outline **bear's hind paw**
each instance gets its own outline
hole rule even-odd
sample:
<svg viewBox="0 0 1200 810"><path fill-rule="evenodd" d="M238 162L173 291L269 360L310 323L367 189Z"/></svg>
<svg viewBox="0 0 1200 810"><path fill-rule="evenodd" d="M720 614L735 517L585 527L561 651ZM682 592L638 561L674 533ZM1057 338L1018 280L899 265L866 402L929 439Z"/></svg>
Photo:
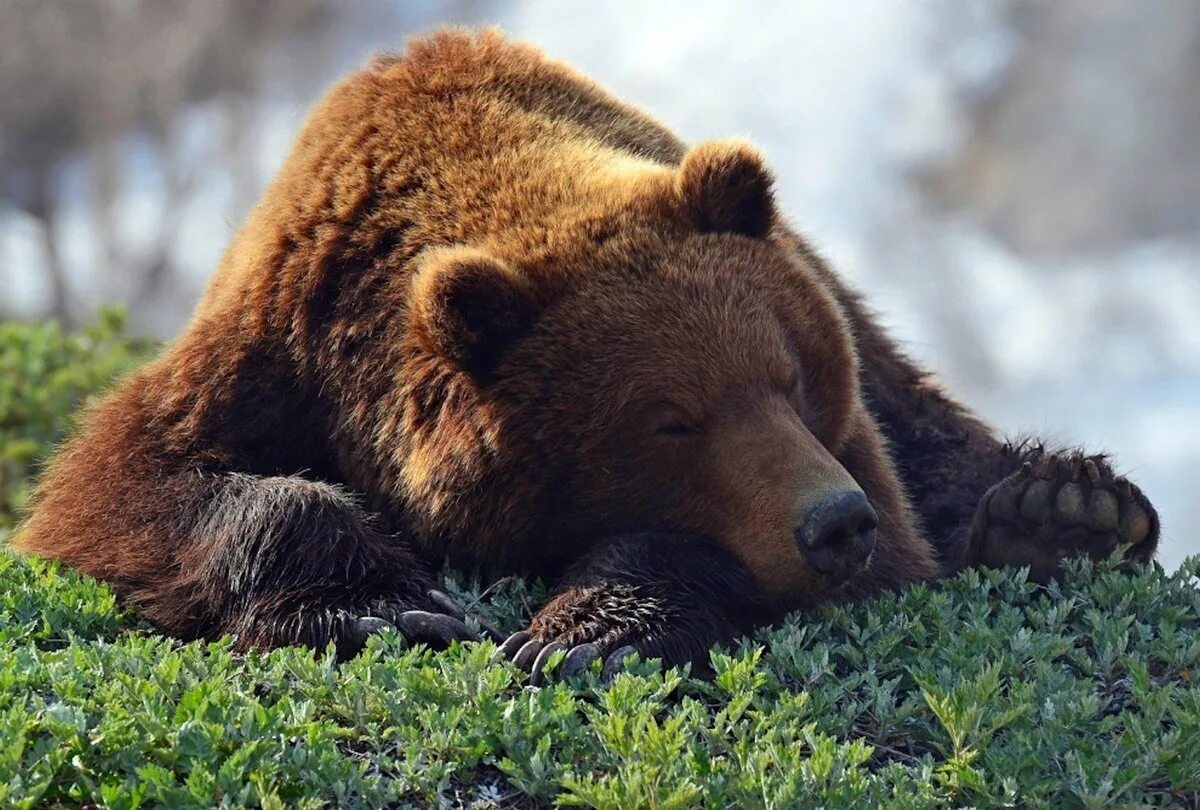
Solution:
<svg viewBox="0 0 1200 810"><path fill-rule="evenodd" d="M1126 560L1145 563L1152 558L1158 542L1159 526L1156 512L1137 486L1114 474L1104 457L1069 453L1045 455L1034 459L989 489L981 500L972 525L971 548L975 562L994 567L1029 566L1031 579L1043 582L1053 577L1064 559L1084 554L1098 560L1110 555L1120 546L1128 546Z"/></svg>

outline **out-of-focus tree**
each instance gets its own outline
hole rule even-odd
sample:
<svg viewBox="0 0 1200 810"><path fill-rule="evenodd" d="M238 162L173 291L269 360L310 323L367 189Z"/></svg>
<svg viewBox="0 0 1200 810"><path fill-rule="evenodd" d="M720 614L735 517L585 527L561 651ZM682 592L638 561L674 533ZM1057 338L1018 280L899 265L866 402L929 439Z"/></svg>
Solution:
<svg viewBox="0 0 1200 810"><path fill-rule="evenodd" d="M1013 250L1038 261L1101 256L1143 239L1194 239L1200 235L1200 33L1200 4L1162 0L1066 0L1054 3L1007 3L1002 17L1016 44L1012 60L998 82L965 101L972 129L959 154L927 176L930 198L947 208L966 211Z"/></svg>
<svg viewBox="0 0 1200 810"><path fill-rule="evenodd" d="M249 124L255 96L296 76L280 77L264 71L265 44L307 39L308 63L318 70L313 49L329 11L330 0L108 0L102 3L67 0L8 0L0 5L0 228L8 218L24 217L35 231L51 299L48 314L69 321L88 316L96 302L75 300L76 280L64 265L64 211L81 206L96 247L91 274L101 281L102 297L138 304L152 299L172 274L172 254L184 208L195 194L198 179L225 172L243 210L259 188L253 144L256 128ZM138 240L122 238L117 218L134 159L152 171L157 189L155 210L149 221L138 221ZM204 107L206 124L198 134L185 113ZM67 168L85 184L83 190L65 182Z"/></svg>

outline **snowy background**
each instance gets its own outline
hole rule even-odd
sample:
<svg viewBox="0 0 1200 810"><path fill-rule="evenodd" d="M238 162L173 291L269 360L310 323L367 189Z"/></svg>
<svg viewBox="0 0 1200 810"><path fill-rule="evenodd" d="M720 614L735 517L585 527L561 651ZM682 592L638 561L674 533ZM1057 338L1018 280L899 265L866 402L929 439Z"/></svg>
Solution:
<svg viewBox="0 0 1200 810"><path fill-rule="evenodd" d="M759 143L778 173L781 203L791 219L871 300L908 351L937 368L950 387L1008 433L1029 432L1112 452L1158 504L1164 519L1163 563L1171 567L1200 549L1200 309L1200 5L1169 0L959 3L729 2L411 2L304 0L95 0L86 2L9 1L0 6L0 317L57 317L79 323L102 303L126 302L137 328L165 336L180 328L238 223L284 155L306 110L324 86L377 51L399 49L406 37L440 23L495 24L573 64L692 140L740 135Z"/></svg>

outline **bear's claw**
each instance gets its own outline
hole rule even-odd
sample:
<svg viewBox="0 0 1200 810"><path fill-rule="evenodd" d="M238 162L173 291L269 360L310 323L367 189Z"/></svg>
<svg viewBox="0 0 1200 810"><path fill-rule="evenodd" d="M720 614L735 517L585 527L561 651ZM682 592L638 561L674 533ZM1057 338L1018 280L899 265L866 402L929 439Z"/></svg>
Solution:
<svg viewBox="0 0 1200 810"><path fill-rule="evenodd" d="M551 672L560 680L571 678L585 671L597 660L603 658L602 673L603 680L610 680L623 669L627 658L637 652L636 648L626 644L610 651L605 655L601 645L591 642L570 646L560 641L543 642L533 638L529 631L522 630L513 634L500 645L500 655L511 660L515 666L529 673L531 686L540 686L547 682ZM554 654L561 651L567 652L555 670L547 669L547 665Z"/></svg>
<svg viewBox="0 0 1200 810"><path fill-rule="evenodd" d="M1038 582L1050 579L1059 569L1062 559L1084 553L1096 559L1108 556L1120 546L1129 546L1125 558L1137 562L1148 562L1156 549L1159 530L1156 512L1140 490L1125 478L1116 476L1103 457L1072 454L1042 456L993 486L982 498L972 526L970 549L975 562L991 566L1030 566L1030 577Z"/></svg>
<svg viewBox="0 0 1200 810"><path fill-rule="evenodd" d="M563 642L553 641L541 648L530 669L530 684L534 686L539 686L543 684L545 673L545 668L551 657L556 653L566 650L567 646Z"/></svg>
<svg viewBox="0 0 1200 810"><path fill-rule="evenodd" d="M350 631L350 639L355 650L361 650L370 636L389 628L394 628L411 644L426 644L436 649L443 649L455 641L473 641L479 639L480 635L466 624L468 618L479 625L495 639L498 635L496 631L474 617L468 617L467 613L444 592L437 590L428 590L427 595L430 605L440 612L421 610L382 611L386 616L364 615L355 620Z"/></svg>
<svg viewBox="0 0 1200 810"><path fill-rule="evenodd" d="M440 612L453 617L461 621L465 620L467 616L466 611L455 601L442 591L435 589L429 589L426 594L428 598Z"/></svg>
<svg viewBox="0 0 1200 810"><path fill-rule="evenodd" d="M499 643L504 637L497 629L476 615L470 614L461 606L445 593L439 590L432 589L427 592L428 599L440 612L459 620L468 626L477 625L482 633L495 642Z"/></svg>
<svg viewBox="0 0 1200 810"><path fill-rule="evenodd" d="M477 640L478 636L466 626L463 621L453 616L418 610L412 610L401 613L398 618L397 626L411 643L425 643L440 647L448 646L455 641Z"/></svg>
<svg viewBox="0 0 1200 810"><path fill-rule="evenodd" d="M392 623L384 619L373 616L364 616L357 619L351 629L351 642L354 650L361 650L366 644L369 637L383 630L394 627Z"/></svg>
<svg viewBox="0 0 1200 810"><path fill-rule="evenodd" d="M567 678L572 677L589 668L592 663L601 657L600 647L594 643L585 643L572 648L567 654L559 668L558 673L560 678Z"/></svg>

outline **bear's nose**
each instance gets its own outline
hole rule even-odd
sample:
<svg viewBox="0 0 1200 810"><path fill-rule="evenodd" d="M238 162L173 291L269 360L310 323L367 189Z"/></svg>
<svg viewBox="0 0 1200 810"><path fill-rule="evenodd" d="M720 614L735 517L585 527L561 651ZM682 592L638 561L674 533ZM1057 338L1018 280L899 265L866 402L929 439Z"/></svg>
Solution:
<svg viewBox="0 0 1200 810"><path fill-rule="evenodd" d="M844 581L863 567L874 548L878 517L861 490L850 490L827 495L812 506L803 523L794 532L800 550L813 568L836 582Z"/></svg>

